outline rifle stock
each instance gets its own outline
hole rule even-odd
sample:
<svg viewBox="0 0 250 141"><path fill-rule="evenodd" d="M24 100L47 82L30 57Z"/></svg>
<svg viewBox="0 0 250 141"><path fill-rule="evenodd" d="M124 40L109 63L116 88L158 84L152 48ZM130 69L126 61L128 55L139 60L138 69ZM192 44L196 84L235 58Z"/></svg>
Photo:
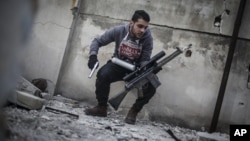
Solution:
<svg viewBox="0 0 250 141"><path fill-rule="evenodd" d="M112 107L116 110L117 110L123 100L129 91L128 89L125 89L113 97L108 100L110 101L108 101Z"/></svg>

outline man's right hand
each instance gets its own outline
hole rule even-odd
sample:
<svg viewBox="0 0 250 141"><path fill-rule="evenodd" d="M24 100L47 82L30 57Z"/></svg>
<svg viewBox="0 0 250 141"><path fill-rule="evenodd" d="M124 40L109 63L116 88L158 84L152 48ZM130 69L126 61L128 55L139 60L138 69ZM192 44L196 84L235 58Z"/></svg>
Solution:
<svg viewBox="0 0 250 141"><path fill-rule="evenodd" d="M91 55L89 56L88 67L92 70L96 62L98 62L97 55Z"/></svg>

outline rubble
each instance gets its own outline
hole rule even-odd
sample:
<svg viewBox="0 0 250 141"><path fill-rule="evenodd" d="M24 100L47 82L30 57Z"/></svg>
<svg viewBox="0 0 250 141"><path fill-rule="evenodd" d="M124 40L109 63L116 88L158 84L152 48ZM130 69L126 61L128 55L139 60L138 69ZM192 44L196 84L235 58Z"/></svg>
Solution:
<svg viewBox="0 0 250 141"><path fill-rule="evenodd" d="M48 93L48 80L40 78L32 80L32 82L30 82L23 77L21 76L19 76L19 78L17 82L16 89L14 90L13 91L8 98L8 102L10 102L19 106L26 108L30 110L38 110L42 108L46 100L50 100L52 95L52 93ZM50 89L51 91L51 86Z"/></svg>
<svg viewBox="0 0 250 141"><path fill-rule="evenodd" d="M45 100L36 96L31 94L24 91L21 91L17 90L13 92L11 96L8 97L8 101L16 104L25 108L32 110L41 109L44 104Z"/></svg>
<svg viewBox="0 0 250 141"><path fill-rule="evenodd" d="M176 141L173 137L166 132L166 129L170 129L177 138L182 141L203 141L198 134L198 131L168 125L168 124L149 121L150 120L140 119L138 120L135 125L126 124L124 121L125 115L118 114L115 110L109 109L108 116L106 117L98 117L88 116L84 114L84 109L88 107L86 103L80 102L65 98L59 95L53 96L51 100L47 101L43 108L40 110L30 110L19 108L14 105L3 108L6 114L7 124L11 133L10 137L7 141L47 141L51 140L56 141L84 141L82 140L90 141L88 140L95 141ZM52 107L61 111L65 111L66 113L63 112L54 113L45 108L45 107ZM223 137L229 141L229 136L223 133ZM73 113L79 116L79 118L76 118L68 113Z"/></svg>
<svg viewBox="0 0 250 141"><path fill-rule="evenodd" d="M228 141L227 135L226 137L225 135L218 133L211 133L201 132L197 132L198 139L202 141Z"/></svg>

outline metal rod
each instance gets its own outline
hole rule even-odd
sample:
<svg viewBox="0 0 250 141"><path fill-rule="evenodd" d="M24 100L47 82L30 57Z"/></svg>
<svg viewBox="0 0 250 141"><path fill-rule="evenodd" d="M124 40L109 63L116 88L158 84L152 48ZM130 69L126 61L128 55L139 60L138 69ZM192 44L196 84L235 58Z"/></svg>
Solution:
<svg viewBox="0 0 250 141"><path fill-rule="evenodd" d="M80 8L82 1L83 0L78 0L78 4L77 5L78 9L76 15L74 15L73 20L71 25L69 34L66 46L64 52L61 64L60 63L60 67L56 82L55 83L55 89L53 93L53 95L56 95L61 92L59 92L59 87L62 80L63 76L65 72L65 70L68 65L68 61L70 53L71 46L73 41L73 36L75 32L77 23L80 17L79 14L80 16Z"/></svg>
<svg viewBox="0 0 250 141"><path fill-rule="evenodd" d="M234 29L230 46L226 62L222 79L221 84L219 91L219 92L216 103L212 120L209 132L211 133L215 131L217 127L218 120L221 108L224 97L226 87L229 74L231 66L231 65L233 58L234 52L236 45L238 37L238 35L244 10L246 2L246 0L241 0L240 3L239 7L238 12L234 26Z"/></svg>
<svg viewBox="0 0 250 141"><path fill-rule="evenodd" d="M176 141L180 141L182 140L178 139L170 129L166 129L168 130L164 130Z"/></svg>
<svg viewBox="0 0 250 141"><path fill-rule="evenodd" d="M45 109L49 110L50 111L61 112L59 113L67 114L74 117L78 119L79 117L79 115L71 113L58 109L51 107L46 106Z"/></svg>

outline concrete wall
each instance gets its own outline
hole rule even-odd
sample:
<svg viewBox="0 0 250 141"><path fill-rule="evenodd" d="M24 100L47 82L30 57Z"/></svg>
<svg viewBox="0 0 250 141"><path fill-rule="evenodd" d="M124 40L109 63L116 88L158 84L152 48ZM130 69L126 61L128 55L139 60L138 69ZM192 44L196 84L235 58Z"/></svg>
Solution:
<svg viewBox="0 0 250 141"><path fill-rule="evenodd" d="M95 74L91 79L87 78L90 71L87 66L89 47L92 40L97 36L101 34L111 27L128 22L135 9L145 9L151 15L151 22L150 27L154 40L154 46L153 55L162 50L168 55L175 51L175 47L180 46L186 46L191 42L193 45L191 57L187 57L183 54L179 56L165 66L158 76L162 84L157 90L156 94L140 113L139 118L165 121L171 124L198 129L205 127L206 131L210 126L217 97L226 60L234 24L240 1L236 0L212 0L208 1L194 0L157 0L153 1L149 0L125 1L107 0L103 1L91 0L81 0L80 14L77 18L76 23L77 25L71 38L70 47L64 62L62 60L64 50L69 32L69 27L73 17L68 12L68 2L53 0L51 6L43 7L42 13L39 17L45 17L35 23L33 46L28 49L25 67L27 71L25 74L28 78L43 77L56 80L60 69L60 63L64 66L60 73L60 80L58 83L58 93L70 98L87 101L91 104L96 104L95 97ZM220 117L218 130L228 132L228 124L233 123L249 123L249 102L247 101L249 90L245 85L247 76L246 66L249 65L249 49L249 40L250 36L248 15L249 11L249 3L248 1L241 30L240 37L244 39L239 41L237 45L237 51L234 58L230 76ZM100 49L98 57L102 66L111 56L113 52L114 44L110 44ZM126 98L122 104L118 112L125 113L134 101L136 97L136 92L134 89ZM123 82L118 82L111 85L110 97L114 95L124 88ZM214 18L222 13L221 27L214 27ZM52 24L44 15L49 15L50 11L55 12L53 21L58 24ZM230 10L229 14L224 14L226 9ZM237 117L233 114L237 112Z"/></svg>
<svg viewBox="0 0 250 141"><path fill-rule="evenodd" d="M250 97L249 76L250 72L249 68L250 62L250 52L249 47L250 43L249 41L239 40L236 47L232 65L226 91L225 94L224 100L221 111L219 126L222 130L228 128L228 123L235 124L250 124L250 115L249 108L250 110L250 105L249 101Z"/></svg>
<svg viewBox="0 0 250 141"><path fill-rule="evenodd" d="M43 1L39 1L39 9L34 22L31 38L29 45L23 52L24 56L22 65L23 75L26 79L31 80L37 78L44 78L50 80L55 84L57 80L64 53L67 43L71 26L73 20L73 16L71 12L71 1L65 0L45 0Z"/></svg>

